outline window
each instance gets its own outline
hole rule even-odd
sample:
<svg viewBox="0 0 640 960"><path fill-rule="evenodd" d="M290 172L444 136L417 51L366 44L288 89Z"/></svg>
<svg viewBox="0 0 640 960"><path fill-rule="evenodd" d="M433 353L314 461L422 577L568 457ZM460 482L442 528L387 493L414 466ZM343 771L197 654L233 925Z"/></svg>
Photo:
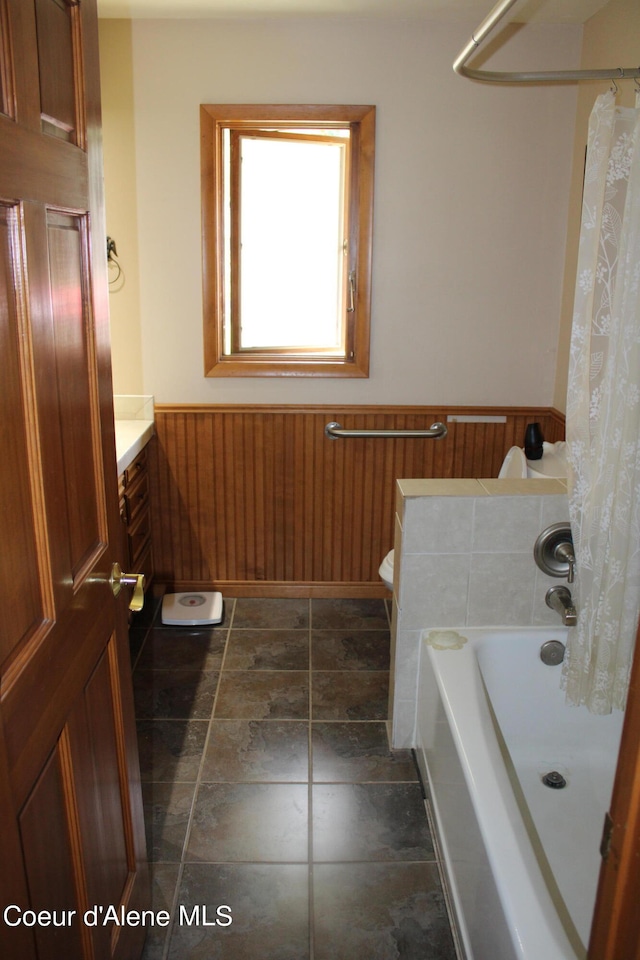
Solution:
<svg viewBox="0 0 640 960"><path fill-rule="evenodd" d="M375 107L367 106L201 106L205 375L210 376L299 376L368 377Z"/></svg>

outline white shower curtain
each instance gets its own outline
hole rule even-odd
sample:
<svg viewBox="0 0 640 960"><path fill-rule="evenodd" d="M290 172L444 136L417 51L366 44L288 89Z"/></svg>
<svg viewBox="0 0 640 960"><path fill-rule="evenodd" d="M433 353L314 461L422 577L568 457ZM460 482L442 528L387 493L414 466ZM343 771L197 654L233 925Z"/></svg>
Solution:
<svg viewBox="0 0 640 960"><path fill-rule="evenodd" d="M569 466L569 510L577 562L575 596L579 624L570 632L563 677L569 703L586 706L594 713L609 713L613 708L624 709L640 607L640 94L634 108L616 108L614 94L609 92L597 98L590 120L585 172L582 219L571 346L567 406L567 442Z"/></svg>

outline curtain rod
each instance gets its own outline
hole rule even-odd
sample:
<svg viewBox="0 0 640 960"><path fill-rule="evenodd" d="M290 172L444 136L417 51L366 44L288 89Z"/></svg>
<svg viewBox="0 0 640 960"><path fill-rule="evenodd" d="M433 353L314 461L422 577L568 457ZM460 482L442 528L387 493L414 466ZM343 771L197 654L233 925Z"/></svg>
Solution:
<svg viewBox="0 0 640 960"><path fill-rule="evenodd" d="M473 33L471 39L463 49L453 64L454 71L463 77L486 82L556 82L586 80L605 80L640 79L640 68L618 68L606 70L576 70L521 72L501 72L470 69L465 64L492 30L518 0L500 0Z"/></svg>

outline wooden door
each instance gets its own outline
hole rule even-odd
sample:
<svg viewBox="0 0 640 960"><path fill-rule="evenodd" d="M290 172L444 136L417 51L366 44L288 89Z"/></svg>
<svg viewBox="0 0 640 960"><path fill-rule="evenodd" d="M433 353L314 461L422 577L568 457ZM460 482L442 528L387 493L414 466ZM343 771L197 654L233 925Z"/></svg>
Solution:
<svg viewBox="0 0 640 960"><path fill-rule="evenodd" d="M611 823L609 842L605 840L588 955L588 960L640 960L640 912L638 908L638 895L640 887L640 627L637 634L619 756L609 815Z"/></svg>
<svg viewBox="0 0 640 960"><path fill-rule="evenodd" d="M132 915L103 924L104 910L135 910L146 906L147 875L128 648L125 590L116 601L108 581L113 562L121 559L109 351L105 229L102 197L96 0L0 0L0 358L0 803L0 956L13 959L137 958L145 933Z"/></svg>

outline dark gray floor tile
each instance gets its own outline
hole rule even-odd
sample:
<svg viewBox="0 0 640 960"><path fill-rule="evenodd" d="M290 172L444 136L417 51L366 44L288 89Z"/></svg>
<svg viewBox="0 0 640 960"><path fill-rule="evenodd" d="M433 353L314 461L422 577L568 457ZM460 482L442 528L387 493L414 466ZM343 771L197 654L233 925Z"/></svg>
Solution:
<svg viewBox="0 0 640 960"><path fill-rule="evenodd" d="M234 670L307 670L309 666L309 639L308 630L283 630L233 629L230 633L225 660L225 669Z"/></svg>
<svg viewBox="0 0 640 960"><path fill-rule="evenodd" d="M395 864L368 863L356 864L317 865L313 867L314 888L314 960L436 960L455 960L455 953L436 866L432 863L401 863Z"/></svg>
<svg viewBox="0 0 640 960"><path fill-rule="evenodd" d="M390 752L386 734L388 687L388 612L385 600L225 600L225 618L233 630L158 627L158 617L143 646L137 674L167 671L167 678L136 678L138 699L147 697L147 710L184 711L198 701L199 680L188 680L190 670L217 676L228 634L230 638L213 720L140 719L138 729L150 857L167 858L151 862L155 910L171 908L181 865L167 861L183 852L183 879L176 902L186 908L182 923L177 906L173 928L149 928L143 960L174 960L310 960L454 960L454 953L415 767L408 751ZM314 922L308 920L309 830L314 829ZM309 610L312 618L313 722L309 725ZM230 905L232 925L208 925L219 904ZM309 726L312 734L313 825L309 825ZM207 922L184 923L195 905L206 906ZM194 796L208 729L210 733L198 794ZM315 954L308 942L315 928Z"/></svg>
<svg viewBox="0 0 640 960"><path fill-rule="evenodd" d="M137 630L145 629L151 626L159 617L162 601L164 594L164 588L157 588L154 583L150 589L145 592L143 609L137 612L132 615L130 629Z"/></svg>
<svg viewBox="0 0 640 960"><path fill-rule="evenodd" d="M336 671L332 672L312 671L312 719L317 720L382 720L387 719L389 678L388 672L366 671Z"/></svg>
<svg viewBox="0 0 640 960"><path fill-rule="evenodd" d="M309 672L295 671L231 671L223 670L214 713L216 719L304 719L309 717Z"/></svg>
<svg viewBox="0 0 640 960"><path fill-rule="evenodd" d="M202 777L203 781L271 781L306 782L308 778L308 725L307 721L212 720L208 743L203 764Z"/></svg>
<svg viewBox="0 0 640 960"><path fill-rule="evenodd" d="M129 649L131 669L134 670L139 659L141 651L147 635L147 628L136 629L132 628L129 631Z"/></svg>
<svg viewBox="0 0 640 960"><path fill-rule="evenodd" d="M142 787L148 858L152 861L165 861L180 862L195 793L195 783L175 782L144 782Z"/></svg>
<svg viewBox="0 0 640 960"><path fill-rule="evenodd" d="M311 635L312 639L312 665L314 670L371 670L384 671L389 670L390 660L390 635L388 630L349 630L314 630Z"/></svg>
<svg viewBox="0 0 640 960"><path fill-rule="evenodd" d="M313 787L313 862L369 860L373 861L428 860L433 858L434 852L427 824L421 790L418 783L321 784Z"/></svg>
<svg viewBox="0 0 640 960"><path fill-rule="evenodd" d="M306 862L308 858L308 788L305 784L203 783L198 789L185 859L189 861L203 861Z"/></svg>
<svg viewBox="0 0 640 960"><path fill-rule="evenodd" d="M206 739L208 722L199 720L188 721L178 720L142 720L137 723L141 773L142 780L177 781L196 781Z"/></svg>
<svg viewBox="0 0 640 960"><path fill-rule="evenodd" d="M389 625L386 606L383 599L348 599L327 598L312 600L312 626L313 630L327 629L350 630L387 629Z"/></svg>
<svg viewBox="0 0 640 960"><path fill-rule="evenodd" d="M180 867L179 863L163 864L151 863L150 867L151 883L151 907L156 914L162 910L172 916L173 903ZM141 960L162 960L167 939L170 933L170 925L165 926L159 925L148 925L145 945Z"/></svg>
<svg viewBox="0 0 640 960"><path fill-rule="evenodd" d="M137 670L134 676L134 698L137 718L176 719L207 719L211 717L219 676L219 672L177 669L173 670Z"/></svg>
<svg viewBox="0 0 640 960"><path fill-rule="evenodd" d="M236 601L233 623L233 627L261 628L274 629L301 629L309 627L309 600L305 599L241 598Z"/></svg>
<svg viewBox="0 0 640 960"><path fill-rule="evenodd" d="M206 904L213 917L218 906L229 905L233 922L227 926L191 926L175 924L168 960L284 960L309 960L308 871L307 866L292 864L248 864L189 864L185 867L178 900L190 912L195 905Z"/></svg>
<svg viewBox="0 0 640 960"><path fill-rule="evenodd" d="M217 628L202 629L190 628L158 628L154 627L149 632L137 665L139 669L164 669L168 670L179 669L220 670L228 631Z"/></svg>
<svg viewBox="0 0 640 960"><path fill-rule="evenodd" d="M312 727L312 777L315 782L417 781L417 773L410 750L390 750L385 722L313 722Z"/></svg>

